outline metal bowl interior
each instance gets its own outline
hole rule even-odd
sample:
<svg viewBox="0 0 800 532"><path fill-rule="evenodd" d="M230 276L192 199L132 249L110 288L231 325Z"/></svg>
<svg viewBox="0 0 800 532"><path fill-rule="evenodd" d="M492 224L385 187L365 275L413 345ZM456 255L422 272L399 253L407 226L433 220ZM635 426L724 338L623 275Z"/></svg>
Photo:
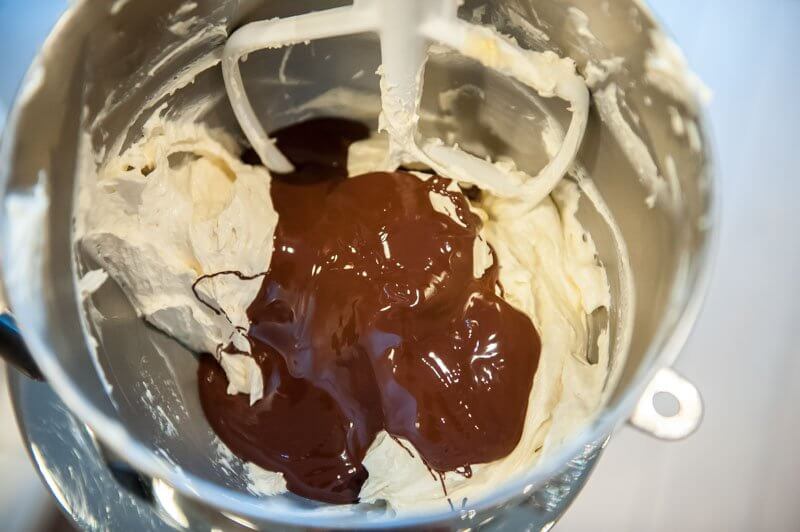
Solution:
<svg viewBox="0 0 800 532"><path fill-rule="evenodd" d="M77 176L88 170L81 149L107 150L122 133L134 140L144 120L163 103L175 111L202 100L213 102L203 120L237 133L238 129L225 99L219 67L204 69L189 86L170 85L191 62L213 56L227 31L249 20L301 13L333 4L329 2L198 1L192 15L199 18L187 36L169 31L182 2L146 0L128 3L78 2L67 10L32 67L14 109L0 153L6 200L3 205L3 261L6 291L24 335L43 373L65 403L108 445L143 473L162 479L184 495L233 514L262 522L322 527L399 526L447 521L452 512L408 515L399 520L376 507L334 508L289 495L263 499L248 493L245 466L237 460L220 461L219 446L202 413L196 392L195 357L178 343L143 323L114 283L107 283L84 304L76 294L75 279L79 269L91 267L73 245L72 225ZM607 224L589 202L583 201L579 217L593 236L609 274L614 305L608 317L617 356L612 359L606 406L588 427L531 471L525 471L479 500L470 501L465 510L488 511L523 497L544 483L586 445L602 439L626 418L651 376L677 356L698 311L707 278L714 206L708 149L699 149L671 128L670 106L701 125L702 117L644 81L644 52L650 48L649 30L657 25L635 0L611 1L468 1L462 8L463 18L492 24L527 48L550 49L576 59L578 65L617 56L625 58L625 68L607 80L625 87L624 107L663 175L675 175L679 208L647 207L647 192L613 134L593 110L579 159L606 201L627 243L637 302L630 321L625 319L618 252ZM426 72L422 130L431 136L454 132L465 147L495 155L509 155L525 170L536 171L546 160L540 133L548 112L566 124L568 111L464 60L439 54L432 58ZM340 113L375 123L378 81L374 73L380 61L377 41L368 34L253 54L243 68L252 99L273 129L314 115ZM10 201L33 199L31 192L40 181L46 187L46 208L11 212ZM588 38L570 7L577 7L589 17L592 38ZM438 119L455 104L458 120ZM355 99L330 90L346 88ZM442 93L456 95L445 102Z"/></svg>

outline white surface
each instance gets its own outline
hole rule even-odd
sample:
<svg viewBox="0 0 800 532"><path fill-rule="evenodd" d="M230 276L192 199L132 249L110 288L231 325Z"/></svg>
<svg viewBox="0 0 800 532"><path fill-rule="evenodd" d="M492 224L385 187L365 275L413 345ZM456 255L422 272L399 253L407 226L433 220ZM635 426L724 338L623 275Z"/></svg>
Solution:
<svg viewBox="0 0 800 532"><path fill-rule="evenodd" d="M704 311L676 368L698 386L705 399L705 418L697 434L676 444L656 441L628 427L621 430L612 441L586 489L560 524L561 531L598 530L630 531L661 530L779 531L800 529L798 478L800 474L800 417L796 410L800 400L800 354L796 321L800 312L800 235L796 204L800 196L798 127L800 112L795 100L800 94L800 35L800 2L789 0L751 1L704 0L695 2L652 0L653 8L684 49L690 63L715 93L709 110L717 162L717 177L723 188L723 224L714 279Z"/></svg>

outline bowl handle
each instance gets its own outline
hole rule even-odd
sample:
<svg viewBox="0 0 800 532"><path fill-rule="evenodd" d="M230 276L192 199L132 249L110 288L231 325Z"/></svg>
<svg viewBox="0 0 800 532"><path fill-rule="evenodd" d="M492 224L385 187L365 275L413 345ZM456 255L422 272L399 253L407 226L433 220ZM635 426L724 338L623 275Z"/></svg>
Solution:
<svg viewBox="0 0 800 532"><path fill-rule="evenodd" d="M33 359L17 328L16 323L11 315L3 312L0 316L0 356L8 363L15 367L27 376L37 380L44 380L42 375L36 363Z"/></svg>
<svg viewBox="0 0 800 532"><path fill-rule="evenodd" d="M636 428L657 438L665 440L679 440L691 435L698 427L703 417L703 404L700 394L695 386L679 374L670 368L661 368L648 385L629 419L629 423ZM656 396L661 393L666 394L674 399L678 404L677 412L673 415L666 415L658 412L654 403Z"/></svg>

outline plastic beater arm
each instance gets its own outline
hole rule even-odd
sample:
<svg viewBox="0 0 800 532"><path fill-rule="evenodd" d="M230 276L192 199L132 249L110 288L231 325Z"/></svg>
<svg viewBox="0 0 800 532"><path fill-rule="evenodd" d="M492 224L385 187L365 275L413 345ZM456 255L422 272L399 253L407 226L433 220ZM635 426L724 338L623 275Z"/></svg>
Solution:
<svg viewBox="0 0 800 532"><path fill-rule="evenodd" d="M267 134L262 124L257 117L244 88L239 63L242 57L257 50L283 47L307 41L370 31L374 31L375 23L374 13L357 5L353 5L291 17L249 23L236 31L231 35L223 50L222 69L227 92L234 112L246 136L266 167L276 173L288 173L294 169L292 164L277 148Z"/></svg>
<svg viewBox="0 0 800 532"><path fill-rule="evenodd" d="M447 176L465 181L468 176L476 185L490 190L500 196L524 199L526 204L535 204L547 197L569 169L577 156L587 125L590 99L588 89L583 79L575 72L574 63L551 52L539 52L524 50L512 41L489 28L475 25L453 18L436 17L425 22L421 30L430 40L438 42L534 89L543 97L559 97L571 103L572 118L560 149L538 175L520 185L519 180L486 161L440 143L426 143L421 149L437 166L437 171L458 170L465 172L460 176Z"/></svg>

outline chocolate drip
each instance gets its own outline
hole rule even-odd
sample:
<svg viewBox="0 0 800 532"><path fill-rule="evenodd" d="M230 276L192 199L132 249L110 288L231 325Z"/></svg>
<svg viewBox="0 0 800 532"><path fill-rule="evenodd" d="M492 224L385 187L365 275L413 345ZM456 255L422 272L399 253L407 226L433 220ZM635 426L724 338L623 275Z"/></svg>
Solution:
<svg viewBox="0 0 800 532"><path fill-rule="evenodd" d="M264 468L284 473L291 492L330 503L354 503L368 474L361 462L379 431L386 430L392 437L408 439L444 486L444 473L452 470L469 477L472 464L494 461L509 454L521 438L533 376L538 364L540 340L531 320L495 294L498 272L497 262L477 280L473 272L473 244L481 225L461 193L447 191L448 180L436 176L425 181L405 172L367 174L347 179L346 170L347 148L352 142L366 137L369 131L359 123L325 118L290 127L276 134L278 146L297 167L292 174L272 177L271 196L279 216L271 262L258 295L247 310L253 356L263 373L264 397L251 407L246 395L227 395L225 374L211 355L200 359L199 384L202 405L212 427L235 454ZM430 194L446 195L455 206L460 223L433 209Z"/></svg>
<svg viewBox="0 0 800 532"><path fill-rule="evenodd" d="M414 458L415 456L413 452L397 437L393 435L390 435L393 440L407 453L408 453L410 457Z"/></svg>
<svg viewBox="0 0 800 532"><path fill-rule="evenodd" d="M206 280L226 275L232 275L236 277L240 280L246 281L253 280L259 277L265 276L268 272L263 272L252 275L247 275L238 270L227 270L218 272L210 274L206 274L199 277L193 282L191 289L196 299L202 304L211 310L217 315L222 315L230 322L231 320L223 310L212 305L202 298L199 293L197 288L200 283Z"/></svg>

